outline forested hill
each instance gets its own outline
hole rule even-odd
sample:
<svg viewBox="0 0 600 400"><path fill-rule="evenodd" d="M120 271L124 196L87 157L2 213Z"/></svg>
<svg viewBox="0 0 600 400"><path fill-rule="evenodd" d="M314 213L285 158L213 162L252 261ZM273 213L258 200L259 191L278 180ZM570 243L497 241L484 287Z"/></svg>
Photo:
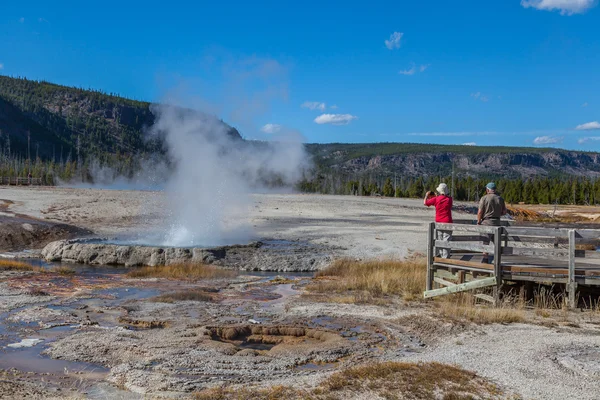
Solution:
<svg viewBox="0 0 600 400"><path fill-rule="evenodd" d="M150 154L164 153L164 146L157 140L151 141L145 140L144 131L155 123L151 104L97 91L62 86L46 82L0 76L0 176L26 176L31 171L35 177L48 177L47 182L53 182L55 177L68 181L76 175L81 179L90 179L88 167L92 161L103 166L107 165L123 176L131 176L140 168L136 161ZM600 176L600 154L545 148L493 147L388 143L368 144L309 144L305 147L314 160L315 169L306 174L305 185L314 191L341 192L351 181L358 181L367 185L376 184L381 187L386 178L412 179L450 176L454 169L455 177L528 179L538 177L560 178L577 176L595 179ZM229 135L241 139L239 132L223 122Z"/></svg>
<svg viewBox="0 0 600 400"><path fill-rule="evenodd" d="M62 86L54 84L4 76L0 76L0 154L8 157L34 160L38 157L43 161L66 162L69 157L71 160L92 158L107 162L115 157L126 158L143 153L153 153L161 150L161 143L144 140L144 129L153 125L154 119L149 102L137 101L97 91ZM227 126L229 134L240 138L239 133L234 128Z"/></svg>
<svg viewBox="0 0 600 400"><path fill-rule="evenodd" d="M494 147L451 145L392 143L354 144L336 144L307 144L308 151L313 154L320 171L342 176L361 178L373 176L429 177L450 176L453 170L458 177L488 178L516 178L525 179L542 176L551 177L561 177L574 176L595 178L600 176L600 153L570 151L550 148Z"/></svg>

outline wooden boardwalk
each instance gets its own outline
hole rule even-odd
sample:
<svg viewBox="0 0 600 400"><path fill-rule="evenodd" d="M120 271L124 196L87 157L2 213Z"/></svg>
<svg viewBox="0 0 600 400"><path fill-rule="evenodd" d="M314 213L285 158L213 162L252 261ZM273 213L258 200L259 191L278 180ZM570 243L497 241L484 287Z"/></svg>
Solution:
<svg viewBox="0 0 600 400"><path fill-rule="evenodd" d="M563 285L568 295L569 305L575 308L578 288L600 286L600 253L595 250L600 241L600 229L547 228L510 226L495 227L464 224L448 224L432 223L429 228L428 239L428 268L426 297L432 297L444 294L490 286L494 287L494 296L479 295L483 299L498 302L502 285L519 283L526 285L530 282L553 285ZM452 232L451 241L436 240L438 231ZM448 249L451 253L450 258L441 258L438 254L440 249ZM483 262L485 253L489 254L487 263Z"/></svg>

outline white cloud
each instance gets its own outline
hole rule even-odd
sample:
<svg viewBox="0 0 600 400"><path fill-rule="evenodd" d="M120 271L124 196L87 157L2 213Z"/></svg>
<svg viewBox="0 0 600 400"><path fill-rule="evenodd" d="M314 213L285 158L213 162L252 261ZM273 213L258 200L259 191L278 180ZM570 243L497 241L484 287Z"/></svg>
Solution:
<svg viewBox="0 0 600 400"><path fill-rule="evenodd" d="M476 142L466 142L468 143L464 143L461 145L468 146L476 146Z"/></svg>
<svg viewBox="0 0 600 400"><path fill-rule="evenodd" d="M593 137L584 137L579 139L578 142L579 144L583 144L592 141L600 141L600 136L595 136Z"/></svg>
<svg viewBox="0 0 600 400"><path fill-rule="evenodd" d="M560 143L563 141L563 137L542 136L541 136L534 138L533 144L538 145L555 144Z"/></svg>
<svg viewBox="0 0 600 400"><path fill-rule="evenodd" d="M24 23L25 19L26 18L22 17L18 20L20 23Z"/></svg>
<svg viewBox="0 0 600 400"><path fill-rule="evenodd" d="M521 5L525 8L534 8L538 10L553 11L560 11L560 15L570 15L583 13L597 4L597 0L522 0Z"/></svg>
<svg viewBox="0 0 600 400"><path fill-rule="evenodd" d="M407 75L409 76L414 75L417 71L423 73L430 65L431 64L421 65L417 68L417 67L414 62L413 64L412 62L412 67L409 69L399 71L398 73L402 75Z"/></svg>
<svg viewBox="0 0 600 400"><path fill-rule="evenodd" d="M403 33L399 32L393 32L390 36L389 40L385 40L385 44L387 48L391 50L400 48L400 43L402 36L403 38Z"/></svg>
<svg viewBox="0 0 600 400"><path fill-rule="evenodd" d="M484 95L480 92L474 92L476 93L471 93L471 95L470 96L475 99L484 102L488 102L489 100L489 98L485 95Z"/></svg>
<svg viewBox="0 0 600 400"><path fill-rule="evenodd" d="M306 101L300 106L303 108L307 108L311 110L315 110L324 111L326 108L326 104L321 102L314 102Z"/></svg>
<svg viewBox="0 0 600 400"><path fill-rule="evenodd" d="M410 69L406 70L402 70L398 72L398 73L402 75L406 75L410 76L415 74L414 73L416 72L416 67L413 63L413 65Z"/></svg>
<svg viewBox="0 0 600 400"><path fill-rule="evenodd" d="M578 130L591 130L600 129L600 122L596 121L592 121L594 122L590 122L579 125L574 129Z"/></svg>
<svg viewBox="0 0 600 400"><path fill-rule="evenodd" d="M261 131L269 134L273 134L278 132L281 130L282 126L278 124L274 124L268 123L269 124L265 124L261 129Z"/></svg>
<svg viewBox="0 0 600 400"><path fill-rule="evenodd" d="M334 105L330 106L330 110L331 109L335 110L339 108L338 107L337 105Z"/></svg>
<svg viewBox="0 0 600 400"><path fill-rule="evenodd" d="M0 63L0 70L4 69L4 64L2 63Z"/></svg>
<svg viewBox="0 0 600 400"><path fill-rule="evenodd" d="M315 118L314 122L318 124L346 125L359 117L354 116L350 114L323 114Z"/></svg>
<svg viewBox="0 0 600 400"><path fill-rule="evenodd" d="M587 107L588 107L588 103L586 102L585 102L580 106L584 108Z"/></svg>

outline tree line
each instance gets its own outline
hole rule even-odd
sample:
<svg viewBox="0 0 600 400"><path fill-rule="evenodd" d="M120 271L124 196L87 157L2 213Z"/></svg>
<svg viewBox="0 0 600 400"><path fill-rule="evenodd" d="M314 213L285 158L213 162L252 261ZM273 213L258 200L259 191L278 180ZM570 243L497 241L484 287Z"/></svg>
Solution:
<svg viewBox="0 0 600 400"><path fill-rule="evenodd" d="M447 183L455 200L462 201L478 201L485 192L485 185L491 180L495 181L499 191L508 203L547 204L559 204L592 205L600 204L600 179L588 177L560 176L548 177L536 177L523 179L517 178L509 179L478 178L459 176L454 178L450 177L376 177L370 176L359 178L349 178L330 173L321 173L312 178L305 177L298 183L297 187L301 192L346 195L422 198L427 191L434 191L440 182Z"/></svg>

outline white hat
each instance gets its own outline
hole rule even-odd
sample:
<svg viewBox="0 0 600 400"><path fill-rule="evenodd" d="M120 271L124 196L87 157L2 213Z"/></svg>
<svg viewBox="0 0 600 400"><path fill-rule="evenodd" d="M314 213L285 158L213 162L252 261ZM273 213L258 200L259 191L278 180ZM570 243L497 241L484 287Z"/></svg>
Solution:
<svg viewBox="0 0 600 400"><path fill-rule="evenodd" d="M436 189L437 192L441 194L448 195L449 192L448 187L445 183L440 183L438 187Z"/></svg>

